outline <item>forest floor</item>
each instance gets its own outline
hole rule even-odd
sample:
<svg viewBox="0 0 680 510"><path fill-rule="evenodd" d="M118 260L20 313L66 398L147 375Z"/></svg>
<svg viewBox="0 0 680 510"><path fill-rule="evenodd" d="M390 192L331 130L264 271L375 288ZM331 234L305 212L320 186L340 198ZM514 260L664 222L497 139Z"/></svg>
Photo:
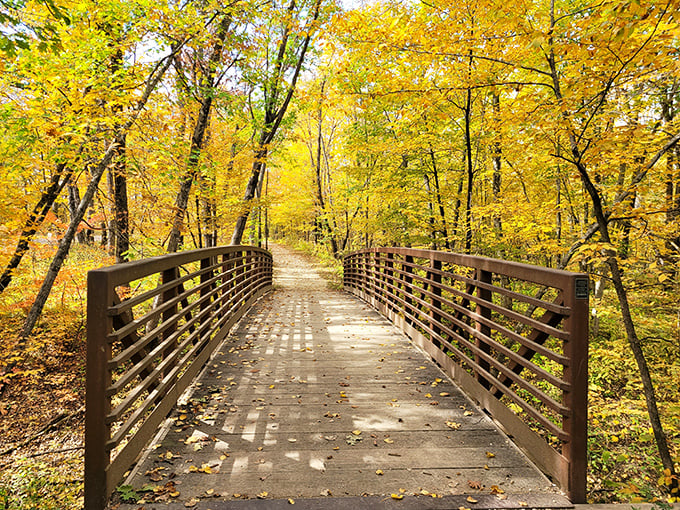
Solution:
<svg viewBox="0 0 680 510"><path fill-rule="evenodd" d="M0 399L0 509L55 509L78 508L82 506L85 375L85 330L82 320L62 310L58 317L53 313L48 314L43 323L56 325L46 330L37 331L32 341L28 358L4 385ZM2 315L2 333L4 339L15 338L22 323L21 313L14 316Z"/></svg>
<svg viewBox="0 0 680 510"><path fill-rule="evenodd" d="M62 303L50 307L33 335L19 370L0 379L4 384L0 397L0 510L66 510L82 508L83 484L83 451L86 341L83 296L69 306L62 297ZM594 503L656 501L663 506L663 479L638 382L625 344L619 336L618 321L613 318L601 325L600 335L591 339L589 460L590 468L588 478L589 500ZM680 389L677 384L680 367L679 349L671 337L667 336L666 351L653 357L661 399L662 414L665 418L671 448L676 458L680 453ZM26 311L24 306L12 305L5 300L0 305L0 365L4 366L15 355L13 349ZM310 256L310 260L333 287L341 286L341 269L336 261L326 259L324 266Z"/></svg>

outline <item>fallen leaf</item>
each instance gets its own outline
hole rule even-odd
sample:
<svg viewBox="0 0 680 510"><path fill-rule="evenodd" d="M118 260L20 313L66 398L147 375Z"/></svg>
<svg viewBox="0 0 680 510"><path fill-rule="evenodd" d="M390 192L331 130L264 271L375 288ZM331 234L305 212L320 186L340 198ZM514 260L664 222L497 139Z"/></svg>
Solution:
<svg viewBox="0 0 680 510"><path fill-rule="evenodd" d="M471 496L468 496L466 500L467 502L472 503L476 503L479 501L475 499Z"/></svg>
<svg viewBox="0 0 680 510"><path fill-rule="evenodd" d="M353 435L357 436L361 435L362 432L359 430L353 430L352 433Z"/></svg>
<svg viewBox="0 0 680 510"><path fill-rule="evenodd" d="M494 458L496 456L495 453L494 453L487 451L486 454L487 457L490 458Z"/></svg>
<svg viewBox="0 0 680 510"><path fill-rule="evenodd" d="M424 396L427 398L432 398L432 395L429 393L428 393Z"/></svg>
<svg viewBox="0 0 680 510"><path fill-rule="evenodd" d="M289 498L288 501L289 504L294 505L295 503L295 501L291 498Z"/></svg>
<svg viewBox="0 0 680 510"><path fill-rule="evenodd" d="M195 498L192 498L183 504L186 507L193 507L197 505L199 501L199 500Z"/></svg>
<svg viewBox="0 0 680 510"><path fill-rule="evenodd" d="M263 499L267 498L268 494L268 492L264 491L260 492L262 493L257 494L257 498L259 499Z"/></svg>
<svg viewBox="0 0 680 510"><path fill-rule="evenodd" d="M450 396L450 393L446 392L441 392L440 391L439 396L443 397L447 397Z"/></svg>
<svg viewBox="0 0 680 510"><path fill-rule="evenodd" d="M392 499L398 500L402 500L404 496L401 494L392 493L391 496Z"/></svg>
<svg viewBox="0 0 680 510"><path fill-rule="evenodd" d="M448 427L454 430L458 430L460 428L461 424L453 421L447 421L445 422Z"/></svg>
<svg viewBox="0 0 680 510"><path fill-rule="evenodd" d="M384 472L381 470L379 469L375 471L376 475L380 475L378 476L384 475Z"/></svg>
<svg viewBox="0 0 680 510"><path fill-rule="evenodd" d="M470 488L481 490L482 488L482 484L478 481L467 480L469 481L467 482Z"/></svg>
<svg viewBox="0 0 680 510"><path fill-rule="evenodd" d="M465 411L464 414L464 416L471 416L475 414L471 411Z"/></svg>
<svg viewBox="0 0 680 510"><path fill-rule="evenodd" d="M490 489L492 495L493 494L503 494L505 491L500 488L496 485L492 485Z"/></svg>
<svg viewBox="0 0 680 510"><path fill-rule="evenodd" d="M519 500L518 504L523 507L525 507L529 505L526 502L520 501Z"/></svg>
<svg viewBox="0 0 680 510"><path fill-rule="evenodd" d="M384 441L385 443L390 444L394 443L394 441L390 438L385 438Z"/></svg>

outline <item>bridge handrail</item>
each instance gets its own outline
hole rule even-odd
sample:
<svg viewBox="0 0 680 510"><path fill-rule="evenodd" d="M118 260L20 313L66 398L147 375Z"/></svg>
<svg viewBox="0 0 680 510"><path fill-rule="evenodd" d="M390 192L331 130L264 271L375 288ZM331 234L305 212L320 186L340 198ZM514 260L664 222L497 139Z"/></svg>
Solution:
<svg viewBox="0 0 680 510"><path fill-rule="evenodd" d="M407 248L371 248L348 254L344 260L344 287L374 306L427 352L472 397L493 416L535 463L564 489L573 503L585 503L587 459L588 275L469 255Z"/></svg>
<svg viewBox="0 0 680 510"><path fill-rule="evenodd" d="M262 248L243 246L225 246L170 254L94 270L88 273L85 466L85 510L102 510L112 492L178 399L232 327L258 297L272 288L272 255Z"/></svg>

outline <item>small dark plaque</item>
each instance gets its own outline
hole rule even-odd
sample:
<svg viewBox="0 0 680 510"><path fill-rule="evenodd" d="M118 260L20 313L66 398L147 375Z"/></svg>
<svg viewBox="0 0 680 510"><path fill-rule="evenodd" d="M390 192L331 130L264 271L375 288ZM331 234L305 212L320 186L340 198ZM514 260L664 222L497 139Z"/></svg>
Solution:
<svg viewBox="0 0 680 510"><path fill-rule="evenodd" d="M589 296L589 279L575 279L575 295L576 299L587 299Z"/></svg>

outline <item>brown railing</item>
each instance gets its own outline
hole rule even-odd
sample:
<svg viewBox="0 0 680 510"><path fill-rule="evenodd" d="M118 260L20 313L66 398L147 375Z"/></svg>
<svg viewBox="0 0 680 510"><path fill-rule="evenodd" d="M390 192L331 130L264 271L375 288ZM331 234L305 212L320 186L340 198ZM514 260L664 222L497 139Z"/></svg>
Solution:
<svg viewBox="0 0 680 510"><path fill-rule="evenodd" d="M586 489L588 317L588 275L466 255L402 248L376 248L350 254L344 261L344 287L373 305L399 327L448 372L461 387L495 418L513 439L545 473L551 476L566 492L573 503L584 503Z"/></svg>
<svg viewBox="0 0 680 510"><path fill-rule="evenodd" d="M232 327L256 299L272 287L272 258L270 252L254 247L233 246L204 249L162 256L90 271L88 277L86 433L85 438L85 510L103 510L109 496L176 402Z"/></svg>

